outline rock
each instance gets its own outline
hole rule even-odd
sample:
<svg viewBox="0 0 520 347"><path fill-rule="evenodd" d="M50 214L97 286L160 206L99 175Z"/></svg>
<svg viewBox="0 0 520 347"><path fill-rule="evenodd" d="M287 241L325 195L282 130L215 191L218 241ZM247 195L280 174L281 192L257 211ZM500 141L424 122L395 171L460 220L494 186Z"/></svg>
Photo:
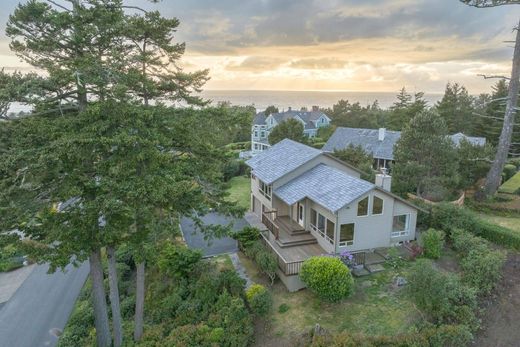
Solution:
<svg viewBox="0 0 520 347"><path fill-rule="evenodd" d="M397 276L394 281L397 286L399 287L403 286L407 284L407 280L403 277L401 276Z"/></svg>

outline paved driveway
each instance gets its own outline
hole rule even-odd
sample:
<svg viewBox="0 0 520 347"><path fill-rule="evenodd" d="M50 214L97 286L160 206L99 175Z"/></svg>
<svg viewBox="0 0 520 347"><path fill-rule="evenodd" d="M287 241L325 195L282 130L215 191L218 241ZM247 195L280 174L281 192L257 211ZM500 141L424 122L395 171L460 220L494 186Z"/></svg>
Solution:
<svg viewBox="0 0 520 347"><path fill-rule="evenodd" d="M190 218L181 218L181 229L187 244L191 248L202 250L204 256L210 256L219 254L236 252L238 250L237 241L229 237L225 237L217 239L204 240L204 234L196 229L194 223ZM224 216L217 213L210 213L201 218L205 224L222 225L227 225L233 221L233 230L240 230L249 224L243 219L236 219Z"/></svg>
<svg viewBox="0 0 520 347"><path fill-rule="evenodd" d="M58 339L55 335L57 330L62 331L69 317L75 302L88 275L89 269L88 262L77 268L68 266L65 273L58 271L53 274L47 274L48 265L37 265L20 287L0 309L0 346L26 347L55 346Z"/></svg>

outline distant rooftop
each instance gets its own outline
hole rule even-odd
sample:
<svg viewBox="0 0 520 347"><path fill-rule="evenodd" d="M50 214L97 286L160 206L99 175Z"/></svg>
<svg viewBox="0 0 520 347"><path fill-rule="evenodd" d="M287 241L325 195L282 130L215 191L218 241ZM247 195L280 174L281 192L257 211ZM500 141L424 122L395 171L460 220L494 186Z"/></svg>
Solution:
<svg viewBox="0 0 520 347"><path fill-rule="evenodd" d="M294 141L289 139L285 139L258 154L246 162L252 169L254 174L262 181L267 184L271 184L278 179L321 154L321 150L316 149Z"/></svg>
<svg viewBox="0 0 520 347"><path fill-rule="evenodd" d="M305 129L316 129L316 122L320 117L324 116L328 118L325 114L316 107L314 107L312 111L300 111L289 109L289 110L271 114L278 124L289 119L299 117L305 124ZM254 118L253 123L255 125L266 125L266 119L270 116L266 116L264 112L258 112Z"/></svg>
<svg viewBox="0 0 520 347"><path fill-rule="evenodd" d="M401 131L392 131L384 129L370 129L358 128L338 127L323 147L322 150L326 152L332 152L344 149L350 145L361 146L367 152L372 154L374 158L390 160L394 160L393 148L395 144L399 139L401 135ZM486 143L486 139L482 137L475 137L467 136L462 133L458 133L450 136L455 145L459 146L461 141L464 139L476 146L484 146ZM380 141L380 131L383 131L383 139Z"/></svg>
<svg viewBox="0 0 520 347"><path fill-rule="evenodd" d="M313 168L275 190L274 194L287 204L292 205L306 197L309 198L334 213L346 205L352 202L375 187L375 185L364 180L351 176L340 170L324 164L319 164Z"/></svg>

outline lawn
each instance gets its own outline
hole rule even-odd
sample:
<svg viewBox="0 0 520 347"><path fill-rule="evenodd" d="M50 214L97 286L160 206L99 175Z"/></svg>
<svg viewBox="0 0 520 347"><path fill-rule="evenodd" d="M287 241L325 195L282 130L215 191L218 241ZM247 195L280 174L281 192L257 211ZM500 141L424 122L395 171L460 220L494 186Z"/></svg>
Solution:
<svg viewBox="0 0 520 347"><path fill-rule="evenodd" d="M398 270L389 268L383 272L369 276L355 279L355 294L346 300L333 304L322 301L308 290L289 293L281 282L277 281L270 289L273 295L273 307L272 312L265 327L257 328L256 346L271 345L282 345L289 343L314 327L317 322L324 328L332 332L347 331L372 335L393 335L407 331L417 322L421 320L420 313L407 297L404 287L398 288L393 285L393 278L398 275L406 275L411 263L406 262L404 266ZM266 279L259 273L255 264L248 258L239 253L242 264L253 281L267 286ZM285 312L279 310L281 304L290 308Z"/></svg>
<svg viewBox="0 0 520 347"><path fill-rule="evenodd" d="M230 195L229 195L228 199L231 201L237 201L238 205L247 209L249 208L250 204L250 196L251 182L249 177L242 176L238 176L233 178L228 182L229 186L228 191Z"/></svg>
<svg viewBox="0 0 520 347"><path fill-rule="evenodd" d="M490 222L501 226L512 230L520 234L520 217L506 216L500 216L481 213L480 212L480 217Z"/></svg>
<svg viewBox="0 0 520 347"><path fill-rule="evenodd" d="M503 193L513 194L518 190L520 189L520 172L517 172L515 175L500 186L499 191Z"/></svg>

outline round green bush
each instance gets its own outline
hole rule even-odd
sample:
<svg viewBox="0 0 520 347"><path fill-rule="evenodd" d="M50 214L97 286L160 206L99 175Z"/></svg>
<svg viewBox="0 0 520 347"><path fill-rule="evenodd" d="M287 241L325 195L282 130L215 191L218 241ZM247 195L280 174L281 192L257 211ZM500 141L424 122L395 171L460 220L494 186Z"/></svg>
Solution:
<svg viewBox="0 0 520 347"><path fill-rule="evenodd" d="M440 258L444 244L445 236L444 232L439 230L434 229L430 229L422 234L422 242L425 256L429 258L436 259Z"/></svg>
<svg viewBox="0 0 520 347"><path fill-rule="evenodd" d="M504 179L506 181L508 180L515 175L517 171L517 167L514 165L510 164L506 164L503 169Z"/></svg>
<svg viewBox="0 0 520 347"><path fill-rule="evenodd" d="M246 292L246 296L250 306L252 312L257 315L263 317L267 315L271 309L272 305L272 297L270 292L263 286L258 284L253 284Z"/></svg>
<svg viewBox="0 0 520 347"><path fill-rule="evenodd" d="M337 302L349 296L353 291L353 286L354 282L349 269L340 259L326 256L310 257L303 263L300 274L302 281L315 293L321 298L331 302Z"/></svg>

